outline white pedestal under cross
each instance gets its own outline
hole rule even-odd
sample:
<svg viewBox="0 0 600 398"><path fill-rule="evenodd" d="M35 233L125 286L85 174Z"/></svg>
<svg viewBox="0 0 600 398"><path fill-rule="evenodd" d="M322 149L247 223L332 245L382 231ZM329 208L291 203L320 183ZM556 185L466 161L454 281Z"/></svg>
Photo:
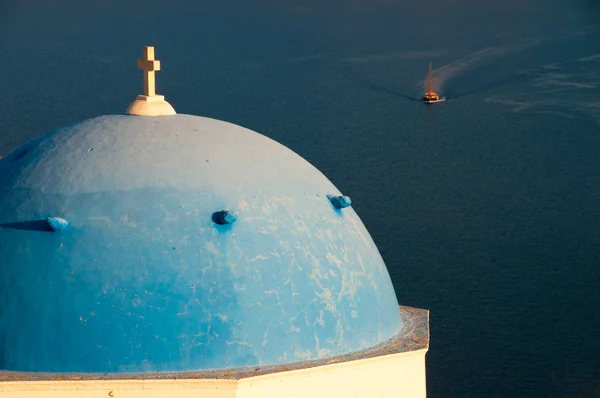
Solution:
<svg viewBox="0 0 600 398"><path fill-rule="evenodd" d="M172 106L164 100L164 96L156 94L156 87L155 72L160 70L160 61L155 59L154 51L154 47L150 46L145 46L143 52L143 57L138 60L138 68L144 72L144 95L138 95L135 101L129 105L125 114L145 116L153 116L172 115L176 113Z"/></svg>

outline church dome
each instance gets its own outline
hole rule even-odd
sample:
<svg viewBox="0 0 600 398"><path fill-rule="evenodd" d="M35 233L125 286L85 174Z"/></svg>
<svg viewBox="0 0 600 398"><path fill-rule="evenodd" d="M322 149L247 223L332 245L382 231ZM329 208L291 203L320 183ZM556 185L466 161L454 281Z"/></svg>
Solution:
<svg viewBox="0 0 600 398"><path fill-rule="evenodd" d="M264 136L244 128L214 119L185 115L147 117L125 115L100 117L48 133L23 145L0 160L0 370L46 372L109 372L186 371L270 365L327 357L357 351L388 340L402 329L399 307L385 264L365 227L347 200L323 174L294 152Z"/></svg>

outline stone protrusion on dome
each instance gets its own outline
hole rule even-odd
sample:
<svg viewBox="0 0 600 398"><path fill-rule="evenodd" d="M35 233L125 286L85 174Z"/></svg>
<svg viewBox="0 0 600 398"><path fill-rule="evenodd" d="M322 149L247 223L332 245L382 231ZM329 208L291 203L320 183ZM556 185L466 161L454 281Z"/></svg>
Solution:
<svg viewBox="0 0 600 398"><path fill-rule="evenodd" d="M222 210L217 212L213 213L212 218L215 223L219 225L223 225L232 224L237 220L237 217L232 213L226 210Z"/></svg>
<svg viewBox="0 0 600 398"><path fill-rule="evenodd" d="M172 115L176 114L174 109L164 98L164 96L156 94L155 72L161 70L160 61L156 60L154 56L154 47L147 45L144 49L144 57L138 60L138 68L144 72L144 95L138 95L135 101L129 105L125 114L144 116L153 116Z"/></svg>
<svg viewBox="0 0 600 398"><path fill-rule="evenodd" d="M48 226L51 230L55 232L60 231L65 229L70 225L69 221L59 217L48 217L46 220Z"/></svg>
<svg viewBox="0 0 600 398"><path fill-rule="evenodd" d="M328 195L328 198L332 204L336 209L342 209L350 206L352 202L349 196L340 196Z"/></svg>

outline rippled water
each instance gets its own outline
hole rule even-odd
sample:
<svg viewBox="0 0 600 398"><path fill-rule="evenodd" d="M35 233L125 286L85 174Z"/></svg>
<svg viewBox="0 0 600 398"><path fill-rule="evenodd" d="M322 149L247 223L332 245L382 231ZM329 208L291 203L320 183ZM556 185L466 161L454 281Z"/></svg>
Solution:
<svg viewBox="0 0 600 398"><path fill-rule="evenodd" d="M224 1L217 7L210 2L74 1L9 0L0 4L0 155L47 130L97 115L121 113L142 87L135 61L144 45L154 45L164 67L158 76L158 90L181 112L227 120L254 129L291 147L325 173L352 201L385 257L401 304L431 309L432 344L427 357L429 397L600 397L600 261L600 4L591 0L507 0L490 5L477 0L353 0L309 1ZM434 65L437 89L449 100L429 108L417 101L430 59Z"/></svg>

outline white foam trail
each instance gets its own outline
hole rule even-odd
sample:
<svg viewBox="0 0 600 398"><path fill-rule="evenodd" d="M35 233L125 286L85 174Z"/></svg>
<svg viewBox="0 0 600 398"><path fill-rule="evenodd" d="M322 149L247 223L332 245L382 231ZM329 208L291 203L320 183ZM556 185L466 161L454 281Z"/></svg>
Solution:
<svg viewBox="0 0 600 398"><path fill-rule="evenodd" d="M410 51L390 52L366 55L364 56L357 56L347 57L340 59L344 62L357 63L384 62L402 60L432 59L445 55L442 51L432 50L430 51Z"/></svg>
<svg viewBox="0 0 600 398"><path fill-rule="evenodd" d="M522 51L539 43L541 39L527 39L502 46L496 46L488 47L471 54L465 56L455 61L433 70L434 78L434 91L440 91L448 80L460 73L472 67L494 58L498 58L516 52ZM427 77L417 85L425 89L428 82Z"/></svg>
<svg viewBox="0 0 600 398"><path fill-rule="evenodd" d="M504 56L522 51L538 44L544 41L550 40L567 39L586 35L599 28L600 24L595 24L582 27L575 30L567 30L553 34L541 36L537 38L529 38L504 45L488 47L471 54L465 56L455 61L445 65L433 71L434 83L434 91L441 91L446 82L458 74L479 64ZM428 77L417 83L417 87L422 90L426 89Z"/></svg>

